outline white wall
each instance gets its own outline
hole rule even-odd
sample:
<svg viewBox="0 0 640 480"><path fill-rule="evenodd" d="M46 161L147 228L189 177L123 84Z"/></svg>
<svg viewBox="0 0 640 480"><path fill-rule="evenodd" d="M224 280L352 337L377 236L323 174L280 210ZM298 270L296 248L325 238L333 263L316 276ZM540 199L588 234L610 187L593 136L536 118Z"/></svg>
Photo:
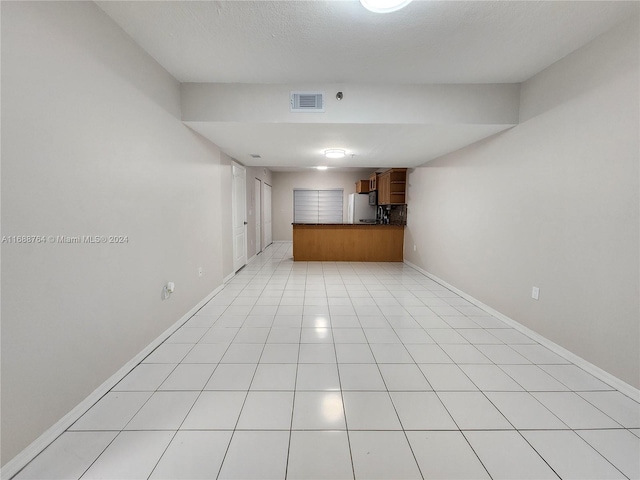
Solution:
<svg viewBox="0 0 640 480"><path fill-rule="evenodd" d="M639 236L639 51L638 18L633 19L561 60L522 85L521 125L409 172L408 223L405 238L405 258L637 388L640 384ZM532 285L540 288L540 301L531 300Z"/></svg>
<svg viewBox="0 0 640 480"><path fill-rule="evenodd" d="M2 235L127 235L127 244L2 244L2 465L8 461L76 405L222 282L222 237L230 234L221 222L221 170L219 149L180 123L179 84L91 2L2 2ZM161 291L166 281L175 281L176 291L170 300L161 301ZM198 278L197 267L204 267L205 276Z"/></svg>
<svg viewBox="0 0 640 480"><path fill-rule="evenodd" d="M356 181L367 179L375 169L337 172L332 170L320 171L313 169L308 171L294 172L273 172L273 203L272 207L273 217L273 241L292 241L293 205L293 192L294 188L327 189L340 188L344 189L343 210L343 220L346 221L347 215L347 196L352 193L356 193Z"/></svg>

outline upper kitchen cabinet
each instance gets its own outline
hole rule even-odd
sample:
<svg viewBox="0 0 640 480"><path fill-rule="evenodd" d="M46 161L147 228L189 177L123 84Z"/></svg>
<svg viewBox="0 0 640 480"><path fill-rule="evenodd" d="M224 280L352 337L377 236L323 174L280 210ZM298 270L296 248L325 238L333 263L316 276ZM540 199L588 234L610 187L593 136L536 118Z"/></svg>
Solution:
<svg viewBox="0 0 640 480"><path fill-rule="evenodd" d="M369 191L376 191L377 189L377 179L378 175L375 171L374 173L372 173L369 179Z"/></svg>
<svg viewBox="0 0 640 480"><path fill-rule="evenodd" d="M356 183L356 192L359 194L364 194L369 193L370 190L369 185L369 181L367 180L361 180L357 182Z"/></svg>
<svg viewBox="0 0 640 480"><path fill-rule="evenodd" d="M398 205L406 203L406 186L407 168L393 168L378 175L377 181L378 201L378 205Z"/></svg>

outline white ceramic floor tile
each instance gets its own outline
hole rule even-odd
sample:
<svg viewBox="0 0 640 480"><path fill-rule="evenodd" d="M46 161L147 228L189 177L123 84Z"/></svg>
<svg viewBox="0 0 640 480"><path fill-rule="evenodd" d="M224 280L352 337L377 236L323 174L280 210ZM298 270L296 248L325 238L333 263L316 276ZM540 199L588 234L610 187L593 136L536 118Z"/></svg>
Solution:
<svg viewBox="0 0 640 480"><path fill-rule="evenodd" d="M620 428L622 426L606 415L575 393L571 392L536 392L531 394L549 409L553 413L572 429L611 428Z"/></svg>
<svg viewBox="0 0 640 480"><path fill-rule="evenodd" d="M396 328L395 332L398 337L405 346L413 344L435 344L435 342L425 331L421 329L407 328Z"/></svg>
<svg viewBox="0 0 640 480"><path fill-rule="evenodd" d="M333 330L333 339L336 344L342 344L347 343L351 344L356 343L367 343L367 339L364 334L363 330L359 328L338 328Z"/></svg>
<svg viewBox="0 0 640 480"><path fill-rule="evenodd" d="M621 479L625 478L619 471L573 431L526 431L521 433L551 467L563 480L614 479Z"/></svg>
<svg viewBox="0 0 640 480"><path fill-rule="evenodd" d="M204 391L198 398L185 419L180 428L187 430L231 430L235 428L238 419L246 396L246 392L232 391Z"/></svg>
<svg viewBox="0 0 640 480"><path fill-rule="evenodd" d="M417 365L413 364L378 364L388 391L428 391L432 390L424 375Z"/></svg>
<svg viewBox="0 0 640 480"><path fill-rule="evenodd" d="M490 333L488 330L475 328L469 329L459 328L455 330L470 343L477 346L482 345L500 345L504 343L498 338Z"/></svg>
<svg viewBox="0 0 640 480"><path fill-rule="evenodd" d="M349 430L401 430L402 428L388 393L384 392L343 392L343 400L345 408L347 425Z"/></svg>
<svg viewBox="0 0 640 480"><path fill-rule="evenodd" d="M405 346L416 363L452 363L453 361L442 349L439 345L431 344L405 344Z"/></svg>
<svg viewBox="0 0 640 480"><path fill-rule="evenodd" d="M233 432L209 431L178 431L150 477L150 479L165 480L204 480L216 478L219 471Z"/></svg>
<svg viewBox="0 0 640 480"><path fill-rule="evenodd" d="M497 329L490 329L491 334L506 344L512 345L533 344L537 344L537 342L529 337L518 331L514 329L508 328L501 328Z"/></svg>
<svg viewBox="0 0 640 480"><path fill-rule="evenodd" d="M496 365L460 365L461 369L480 390L485 391L523 391L522 387L519 385Z"/></svg>
<svg viewBox="0 0 640 480"><path fill-rule="evenodd" d="M606 392L579 392L578 394L592 404L626 428L640 428L640 403L637 402L617 391L608 391Z"/></svg>
<svg viewBox="0 0 640 480"><path fill-rule="evenodd" d="M451 327L446 321L432 313L433 316L429 315L413 315L419 325L426 330L433 329L443 329ZM447 320L451 318L458 318L456 317L445 317Z"/></svg>
<svg viewBox="0 0 640 480"><path fill-rule="evenodd" d="M274 328L278 327L279 328L300 328L302 324L302 314L298 315L276 315L273 322L272 327Z"/></svg>
<svg viewBox="0 0 640 480"><path fill-rule="evenodd" d="M193 344L176 344L164 343L157 348L148 356L143 361L143 363L153 363L176 364L181 362L193 347Z"/></svg>
<svg viewBox="0 0 640 480"><path fill-rule="evenodd" d="M336 363L336 356L335 349L333 344L300 344L299 359L299 364L312 363Z"/></svg>
<svg viewBox="0 0 640 480"><path fill-rule="evenodd" d="M170 336L166 341L166 343L190 343L194 344L198 342L209 329L205 328L188 328L182 327Z"/></svg>
<svg viewBox="0 0 640 480"><path fill-rule="evenodd" d="M486 392L486 395L498 410L513 424L515 428L520 430L529 429L566 429L570 428L549 411L549 410L530 394L526 392Z"/></svg>
<svg viewBox="0 0 640 480"><path fill-rule="evenodd" d="M221 344L228 346L233 340L239 331L239 327L221 326L216 325L207 331L198 342L198 344ZM244 320L244 316L241 321L237 322L241 325ZM222 323L222 319L221 321L217 323Z"/></svg>
<svg viewBox="0 0 640 480"><path fill-rule="evenodd" d="M336 344L335 349L338 363L375 363L375 359L368 344Z"/></svg>
<svg viewBox="0 0 640 480"><path fill-rule="evenodd" d="M176 367L176 365L170 364L141 364L136 367L121 381L113 388L113 391L155 391L171 373Z"/></svg>
<svg viewBox="0 0 640 480"><path fill-rule="evenodd" d="M269 328L261 328L247 327L243 326L238 332L233 341L234 344L265 344L271 329ZM286 343L284 342L277 342L280 343Z"/></svg>
<svg viewBox="0 0 640 480"><path fill-rule="evenodd" d="M84 473L113 440L118 432L65 432L59 437L22 470L17 476L12 477L16 480L64 480L80 478Z"/></svg>
<svg viewBox="0 0 640 480"><path fill-rule="evenodd" d="M299 344L300 342L301 328L281 327L272 327L267 340L267 344Z"/></svg>
<svg viewBox="0 0 640 480"><path fill-rule="evenodd" d="M332 325L332 323L329 315L303 315L302 328L330 328Z"/></svg>
<svg viewBox="0 0 640 480"><path fill-rule="evenodd" d="M293 431L291 435L287 473L287 479L312 480L324 479L328 480L353 479L353 472L349 444L346 432L311 432Z"/></svg>
<svg viewBox="0 0 640 480"><path fill-rule="evenodd" d="M401 344L371 344L370 347L375 358L378 363L415 363L413 359L405 347Z"/></svg>
<svg viewBox="0 0 640 480"><path fill-rule="evenodd" d="M490 345L486 344L484 345L476 345L477 349L494 363L500 365L529 364L532 363L518 353L509 346L507 345Z"/></svg>
<svg viewBox="0 0 640 480"><path fill-rule="evenodd" d="M293 364L260 364L257 368L250 390L289 390L291 391L295 390L295 383L296 379L297 365Z"/></svg>
<svg viewBox="0 0 640 480"><path fill-rule="evenodd" d="M311 392L301 391L296 393L295 397L293 419L293 430L345 430L344 410L340 392Z"/></svg>
<svg viewBox="0 0 640 480"><path fill-rule="evenodd" d="M531 345L515 344L511 347L533 363L540 365L547 364L568 364L569 362L545 347L540 345Z"/></svg>
<svg viewBox="0 0 640 480"><path fill-rule="evenodd" d="M349 431L349 435L354 469L356 479L370 480L379 479L385 480L394 479L422 479L421 475L409 445L403 432L383 432Z"/></svg>
<svg viewBox="0 0 640 480"><path fill-rule="evenodd" d="M302 331L300 339L300 343L307 344L311 343L312 344L333 344L333 337L332 332L330 328L317 327L315 328L302 328Z"/></svg>
<svg viewBox="0 0 640 480"><path fill-rule="evenodd" d="M627 430L619 429L617 430L580 430L575 432L580 436L610 462L619 470L631 479L636 479L640 478L640 439Z"/></svg>
<svg viewBox="0 0 640 480"><path fill-rule="evenodd" d="M299 364L297 373L296 390L335 391L340 390L340 386L337 367L336 364Z"/></svg>
<svg viewBox="0 0 640 480"><path fill-rule="evenodd" d="M558 479L558 477L532 447L515 431L468 431L463 433L494 480L505 480L528 479L534 480L551 479Z"/></svg>
<svg viewBox="0 0 640 480"><path fill-rule="evenodd" d="M333 329L347 328L361 328L361 324L357 316L339 316L331 318L331 325Z"/></svg>
<svg viewBox="0 0 640 480"><path fill-rule="evenodd" d="M390 343L397 344L401 343L400 339L392 328L365 328L364 331L367 341L371 344L386 344Z"/></svg>
<svg viewBox="0 0 640 480"><path fill-rule="evenodd" d="M459 334L456 330L447 328L430 328L426 330L429 335L436 343L441 344L464 344L468 345L469 343L463 336Z"/></svg>
<svg viewBox="0 0 640 480"><path fill-rule="evenodd" d="M231 344L227 350L220 363L233 363L237 364L244 363L258 363L263 349L264 345L260 344Z"/></svg>
<svg viewBox="0 0 640 480"><path fill-rule="evenodd" d="M270 363L278 363L295 364L298 362L299 344L267 344L264 348L260 361L261 364Z"/></svg>
<svg viewBox="0 0 640 480"><path fill-rule="evenodd" d="M195 345L192 349L184 358L183 363L200 363L215 364L219 363L227 349L229 345L223 344L206 344L200 343Z"/></svg>
<svg viewBox="0 0 640 480"><path fill-rule="evenodd" d="M419 368L421 369L432 388L437 391L477 391L478 389L457 365L453 364L418 364Z"/></svg>
<svg viewBox="0 0 640 480"><path fill-rule="evenodd" d="M505 372L527 391L568 391L567 387L552 377L536 365L500 365L500 368Z"/></svg>
<svg viewBox="0 0 640 480"><path fill-rule="evenodd" d="M420 467L423 477L427 479L438 479L445 480L454 479L458 480L471 479L486 479L490 478L483 466L461 433L457 431L453 432L418 431L416 432L407 432L408 439Z"/></svg>
<svg viewBox="0 0 640 480"><path fill-rule="evenodd" d="M612 387L599 380L575 365L542 365L542 369L572 390L577 391L612 390Z"/></svg>
<svg viewBox="0 0 640 480"><path fill-rule="evenodd" d="M456 423L461 430L490 430L513 429L513 427L504 417L489 401L482 393L476 392L439 392L438 395L441 400Z"/></svg>
<svg viewBox="0 0 640 480"><path fill-rule="evenodd" d="M391 328L391 326L383 315L369 315L367 316L358 316L359 321L362 328L370 329L379 328ZM368 298L367 301L371 301Z"/></svg>
<svg viewBox="0 0 640 480"><path fill-rule="evenodd" d="M469 318L475 322L483 328L491 329L510 328L507 324L500 320L494 317L490 316L469 316Z"/></svg>
<svg viewBox="0 0 640 480"><path fill-rule="evenodd" d="M81 479L117 479L121 480L147 478L150 474L176 432L168 431L159 432L122 432L116 438L88 470Z"/></svg>
<svg viewBox="0 0 640 480"><path fill-rule="evenodd" d="M444 407L442 403L434 392L391 392L391 397L402 425L405 430L457 430L457 426Z"/></svg>
<svg viewBox="0 0 640 480"><path fill-rule="evenodd" d="M241 390L248 391L256 369L256 364L219 364L204 389L207 390Z"/></svg>
<svg viewBox="0 0 640 480"><path fill-rule="evenodd" d="M386 387L377 365L375 364L339 364L340 383L343 391L387 391Z"/></svg>
<svg viewBox="0 0 640 480"><path fill-rule="evenodd" d="M447 355L455 362L459 364L492 364L491 360L486 357L473 345L467 344L468 345L454 344L442 344L440 345Z"/></svg>
<svg viewBox="0 0 640 480"><path fill-rule="evenodd" d="M291 425L293 406L293 392L268 392L250 391L247 396L236 428L244 430L289 430Z"/></svg>
<svg viewBox="0 0 640 480"><path fill-rule="evenodd" d="M198 315L213 316L217 317L221 315L227 307L226 305L219 305L209 302L197 312Z"/></svg>
<svg viewBox="0 0 640 480"><path fill-rule="evenodd" d="M122 430L133 417L151 397L152 392L109 392L103 397L69 428L71 430Z"/></svg>
<svg viewBox="0 0 640 480"><path fill-rule="evenodd" d="M177 366L176 368L162 384L158 390L202 390L215 370L217 364L189 364L185 363Z"/></svg>
<svg viewBox="0 0 640 480"><path fill-rule="evenodd" d="M132 419L125 428L125 430L177 430L180 426L198 397L199 392L180 392L169 391L165 392L156 392Z"/></svg>
<svg viewBox="0 0 640 480"><path fill-rule="evenodd" d="M244 323L243 322L243 327L252 328L268 328L272 327L274 320L276 306L267 306L257 305L252 309L251 313L247 317ZM267 313L269 311L274 311L271 314Z"/></svg>
<svg viewBox="0 0 640 480"><path fill-rule="evenodd" d="M289 431L235 431L221 469L218 479L222 480L226 479L243 480L253 479L278 480L285 478L289 440Z"/></svg>

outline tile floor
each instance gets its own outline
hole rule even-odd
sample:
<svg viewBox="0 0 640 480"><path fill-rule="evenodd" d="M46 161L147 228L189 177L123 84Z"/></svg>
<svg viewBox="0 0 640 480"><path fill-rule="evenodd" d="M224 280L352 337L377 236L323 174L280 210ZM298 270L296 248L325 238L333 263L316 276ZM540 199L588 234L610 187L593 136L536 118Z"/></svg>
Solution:
<svg viewBox="0 0 640 480"><path fill-rule="evenodd" d="M272 245L230 281L224 289L14 478L24 479L339 479L348 478L369 479L521 479L607 479L640 477L640 405L624 395L406 265L375 263L293 263L290 243Z"/></svg>

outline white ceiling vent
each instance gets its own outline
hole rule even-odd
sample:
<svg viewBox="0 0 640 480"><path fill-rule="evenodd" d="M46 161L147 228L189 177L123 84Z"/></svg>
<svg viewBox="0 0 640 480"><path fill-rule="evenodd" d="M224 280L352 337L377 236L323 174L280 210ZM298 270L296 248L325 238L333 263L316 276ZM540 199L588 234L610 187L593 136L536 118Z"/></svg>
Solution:
<svg viewBox="0 0 640 480"><path fill-rule="evenodd" d="M324 92L309 92L295 91L290 93L290 112L324 112Z"/></svg>

